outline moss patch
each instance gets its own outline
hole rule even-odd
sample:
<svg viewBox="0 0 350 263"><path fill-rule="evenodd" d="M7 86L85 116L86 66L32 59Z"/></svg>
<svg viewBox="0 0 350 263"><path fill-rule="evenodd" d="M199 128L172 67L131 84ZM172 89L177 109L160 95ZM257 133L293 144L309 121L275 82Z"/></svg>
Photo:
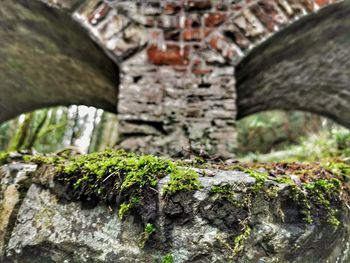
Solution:
<svg viewBox="0 0 350 263"><path fill-rule="evenodd" d="M139 248L144 248L145 245L147 241L148 241L152 234L154 234L156 230L155 226L153 224L147 223L149 224L146 224L144 231L142 234L139 246L141 247Z"/></svg>
<svg viewBox="0 0 350 263"><path fill-rule="evenodd" d="M172 254L169 254L165 255L162 259L162 263L173 263L173 258Z"/></svg>
<svg viewBox="0 0 350 263"><path fill-rule="evenodd" d="M6 164L8 161L8 159L10 155L8 152L0 152L0 165Z"/></svg>
<svg viewBox="0 0 350 263"><path fill-rule="evenodd" d="M335 161L335 162L325 164L317 163L297 163L293 162L289 163L245 164L231 168L238 169L249 174L257 180L253 190L256 193L261 191L265 192L265 196L277 196L278 194L275 190L271 192L271 188L264 188L265 180L269 180L281 184L287 184L291 190L292 199L298 203L301 208L301 212L305 223L309 224L313 223L316 218L319 221L325 221L336 227L341 223L337 216L338 212L335 206L342 201L349 200L349 187L347 183L350 177L350 166L344 163ZM292 180L292 176L298 178L298 182ZM262 170L266 172L256 172L256 170Z"/></svg>
<svg viewBox="0 0 350 263"><path fill-rule="evenodd" d="M197 173L189 168L180 166L174 162L170 160L149 155L138 155L122 151L105 150L107 151L77 156L69 160L57 157L46 157L42 156L26 157L26 161L42 164L50 164L55 166L58 173L56 178L58 182L65 186L67 192L72 200L94 203L101 201L112 207L118 207L119 212L119 216L122 220L129 213L139 206L145 205L145 202L156 202L155 198L151 201L153 194L158 195L157 186L159 180L170 174L170 181L164 188L163 194L172 195L180 191L193 191L201 188L200 183Z"/></svg>

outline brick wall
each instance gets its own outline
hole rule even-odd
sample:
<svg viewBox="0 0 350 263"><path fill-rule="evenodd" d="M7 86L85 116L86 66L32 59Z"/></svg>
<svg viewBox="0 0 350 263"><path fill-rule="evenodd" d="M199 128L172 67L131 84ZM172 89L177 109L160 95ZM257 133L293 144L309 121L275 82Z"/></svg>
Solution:
<svg viewBox="0 0 350 263"><path fill-rule="evenodd" d="M225 158L231 156L235 145L236 92L235 87L234 68L251 49L288 24L303 16L335 1L329 0L184 0L161 1L121 0L111 1L89 0L75 13L75 18L87 28L93 37L119 65L121 69L121 76L118 107L119 119L120 145L131 150L172 155L191 145L197 151L204 150L211 154L217 153Z"/></svg>

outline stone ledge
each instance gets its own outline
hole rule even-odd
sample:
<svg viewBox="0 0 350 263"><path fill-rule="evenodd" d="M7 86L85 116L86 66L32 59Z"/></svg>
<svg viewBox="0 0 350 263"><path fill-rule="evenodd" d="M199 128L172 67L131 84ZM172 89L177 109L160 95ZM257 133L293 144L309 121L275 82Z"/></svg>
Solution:
<svg viewBox="0 0 350 263"><path fill-rule="evenodd" d="M62 188L55 179L54 166L46 164L37 166L20 163L13 163L2 167L1 179L0 222L4 224L3 231L7 232L3 251L4 256L1 262L195 262L333 262L347 262L350 258L348 249L349 231L349 210L345 200L330 198L330 207L340 224L329 223L327 208L317 207L312 201L310 213L312 221L305 221L306 209L294 197L292 183L286 179L277 182L271 177L261 179L264 171L260 169L222 170L215 168L195 168L202 188L195 191L181 191L168 195L156 194L149 204L154 205L139 208L121 220L115 207L100 202L88 207L85 202L75 202L60 192ZM11 222L3 221L8 217L4 210L5 200L13 200L19 209L12 211ZM156 191L160 194L171 180L168 175L159 181ZM17 180L20 187L23 198L19 199L10 190ZM330 173L326 172L324 176L332 182ZM342 196L346 196L346 189L341 188ZM147 226L154 230L147 234ZM156 211L156 216L149 215L152 211ZM303 191L308 191L306 185ZM301 183L294 178L297 184Z"/></svg>

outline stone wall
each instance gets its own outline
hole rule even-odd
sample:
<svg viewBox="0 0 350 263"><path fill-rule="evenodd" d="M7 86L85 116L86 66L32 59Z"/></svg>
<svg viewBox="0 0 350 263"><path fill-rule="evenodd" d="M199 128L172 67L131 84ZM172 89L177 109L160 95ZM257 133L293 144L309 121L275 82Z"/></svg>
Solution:
<svg viewBox="0 0 350 263"><path fill-rule="evenodd" d="M0 67L0 90L3 95L0 99L0 121L4 121L21 113L43 107L59 105L82 104L98 107L119 113L120 146L131 150L176 156L191 151L224 157L231 157L235 143L235 118L255 111L267 109L264 105L282 108L285 104L290 108L308 109L309 100L299 100L301 92L294 92L294 88L281 92L300 104L288 103L284 100L279 100L281 93L268 88L276 83L272 77L262 81L259 71L265 69L273 72L262 76L278 73L279 84L288 76L279 73L284 67L265 67L265 58L272 53L256 52L252 53L259 62L259 70L254 61L247 68L240 62L263 43L267 46L277 32L289 32L289 36L294 35L285 27L297 23L306 15L321 13L326 17L328 13L318 12L320 8L338 2L333 0L273 0L235 1L227 0L139 1L63 0L17 1L5 0L0 11L5 21L0 29L0 57L4 62ZM340 47L332 44L332 32L341 32L340 44L346 32L332 28L324 38L333 53L338 52L342 59L337 60L340 65L347 65L341 61L346 56L336 50ZM333 116L331 110L337 111L331 92L328 96L327 114L337 120L341 118L340 113ZM293 57L292 49L284 50L271 45L272 50L281 50L280 57ZM238 108L248 113L237 113L237 100L240 105L247 100L249 110ZM249 83L236 86L236 65L240 65L239 81ZM323 70L321 76L332 80L333 70ZM304 73L302 66L293 67L293 75ZM314 111L325 108L325 103L318 104L309 110ZM309 32L316 24L298 26ZM260 103L261 99L268 98L275 94L273 102L269 100ZM319 93L317 89L312 89L316 92L308 92L312 98ZM314 52L319 60L327 50L323 50L322 54ZM109 59L103 53L93 42L99 44ZM313 69L315 65L310 63L304 66ZM72 15L82 28L71 20ZM290 37L289 44L293 45L295 39ZM313 75L312 69L307 75Z"/></svg>
<svg viewBox="0 0 350 263"><path fill-rule="evenodd" d="M223 157L231 157L235 143L236 98L234 68L249 51L286 25L301 17L335 1L321 0L289 1L266 0L252 1L212 1L208 0L164 1L104 1L93 0L85 3L75 15L76 19L90 31L93 38L101 44L112 59L118 63L121 69L121 80L119 91L118 111L120 123L120 146L135 151L176 155L183 149L219 155Z"/></svg>
<svg viewBox="0 0 350 263"><path fill-rule="evenodd" d="M291 190L287 184L266 180L264 189L256 195L249 191L257 182L255 178L246 173L236 171L208 170L197 169L203 189L193 192L181 192L172 196L164 196L157 194L152 207L157 213L152 215L155 231L143 246L140 245L144 237L144 226L138 214L131 214L124 220L120 220L116 208L100 203L88 207L82 203L69 201L69 195L57 195L57 189L66 189L58 186L53 179L55 175L53 167L15 162L0 168L0 261L6 263L54 263L87 262L91 263L114 262L147 263L152 262L197 263L210 262L222 263L233 262L279 262L298 263L333 262L346 263L350 260L349 245L349 209L345 203L333 200L332 204L341 223L337 226L328 223L325 214L316 208L315 220L311 223L306 223L304 219L304 207L291 198ZM229 187L234 202L219 193L213 193L213 187ZM165 177L159 182L157 190L160 194L169 177ZM173 261L165 261L166 256L171 257ZM148 214L147 209L140 210Z"/></svg>

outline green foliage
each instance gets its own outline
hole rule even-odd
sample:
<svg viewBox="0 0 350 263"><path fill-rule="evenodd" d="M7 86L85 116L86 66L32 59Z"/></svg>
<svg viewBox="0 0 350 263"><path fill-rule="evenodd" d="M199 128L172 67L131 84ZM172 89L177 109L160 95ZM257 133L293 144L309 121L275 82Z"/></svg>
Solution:
<svg viewBox="0 0 350 263"><path fill-rule="evenodd" d="M341 129L339 130L333 134L333 137L335 141L337 148L341 153L342 151L342 155L349 156L350 156L350 134L348 130L345 130Z"/></svg>
<svg viewBox="0 0 350 263"><path fill-rule="evenodd" d="M251 153L240 160L246 162L254 161L255 162L292 162L296 161L301 162L311 162L318 161L325 162L328 160L334 161L335 160L342 160L342 162L348 162L350 155L350 148L348 147L350 144L350 132L343 128L335 128L329 131L323 131L317 134L310 135L299 139L299 144L290 145L279 151L268 153L270 154L255 154Z"/></svg>
<svg viewBox="0 0 350 263"><path fill-rule="evenodd" d="M242 156L253 152L257 154L267 153L273 150L280 150L284 147L299 142L300 137L308 135L310 133L316 133L322 129L322 124L326 120L318 116L309 113L294 111L269 111L265 112L261 112L242 119L237 122L238 140L237 155Z"/></svg>
<svg viewBox="0 0 350 263"><path fill-rule="evenodd" d="M342 162L336 161L330 161L325 164L325 168L326 168L332 172L333 174L342 179L342 181L344 181L349 182L350 178L350 165Z"/></svg>
<svg viewBox="0 0 350 263"><path fill-rule="evenodd" d="M173 258L172 254L169 254L165 255L162 259L162 263L173 263Z"/></svg>

